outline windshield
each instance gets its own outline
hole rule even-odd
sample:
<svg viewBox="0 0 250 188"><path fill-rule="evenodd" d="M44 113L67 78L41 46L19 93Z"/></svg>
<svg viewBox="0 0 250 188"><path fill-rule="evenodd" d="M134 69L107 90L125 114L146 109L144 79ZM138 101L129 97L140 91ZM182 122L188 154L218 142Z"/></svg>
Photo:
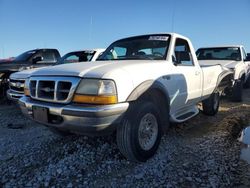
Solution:
<svg viewBox="0 0 250 188"><path fill-rule="evenodd" d="M240 49L241 48L235 47L224 47L222 48L205 48L199 49L196 53L198 60L232 60L239 61L241 60Z"/></svg>
<svg viewBox="0 0 250 188"><path fill-rule="evenodd" d="M61 59L59 63L62 64L70 63L83 62L91 61L91 60L93 57L95 53L95 51L78 51L76 52L71 52L64 55Z"/></svg>
<svg viewBox="0 0 250 188"><path fill-rule="evenodd" d="M170 37L169 35L144 35L146 36L133 37L117 41L110 45L100 57L98 60L126 60L130 59L139 60L143 59L158 60L162 60L166 59L166 57L169 45Z"/></svg>
<svg viewBox="0 0 250 188"><path fill-rule="evenodd" d="M38 51L33 50L32 51L28 51L23 53L15 58L14 60L17 61L28 61L31 57L31 56L37 52Z"/></svg>

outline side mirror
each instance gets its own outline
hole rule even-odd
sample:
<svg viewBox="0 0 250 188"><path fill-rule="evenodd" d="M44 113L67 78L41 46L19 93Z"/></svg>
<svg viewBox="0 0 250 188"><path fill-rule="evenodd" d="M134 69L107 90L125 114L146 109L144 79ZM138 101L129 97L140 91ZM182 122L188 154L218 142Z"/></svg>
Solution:
<svg viewBox="0 0 250 188"><path fill-rule="evenodd" d="M180 61L179 63L174 55L172 55L172 61L175 66L178 66L176 65L180 64Z"/></svg>
<svg viewBox="0 0 250 188"><path fill-rule="evenodd" d="M248 53L246 58L245 61L250 61L250 53Z"/></svg>
<svg viewBox="0 0 250 188"><path fill-rule="evenodd" d="M43 60L44 59L40 56L38 56L32 59L32 63L35 64L38 62Z"/></svg>

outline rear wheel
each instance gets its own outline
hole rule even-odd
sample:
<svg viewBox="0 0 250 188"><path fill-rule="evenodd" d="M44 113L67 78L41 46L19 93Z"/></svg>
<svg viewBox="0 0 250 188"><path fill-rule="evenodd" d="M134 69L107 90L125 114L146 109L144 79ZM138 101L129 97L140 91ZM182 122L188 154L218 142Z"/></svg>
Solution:
<svg viewBox="0 0 250 188"><path fill-rule="evenodd" d="M162 133L162 127L160 119L160 113L157 107L151 102L143 101L139 101L141 102L136 102L131 104L131 108L129 109L117 131L117 143L118 147L123 155L130 160L135 161L141 161L141 162L145 161L154 155L159 145Z"/></svg>
<svg viewBox="0 0 250 188"><path fill-rule="evenodd" d="M209 98L202 101L203 113L207 115L212 116L216 114L218 112L220 100L220 96L219 92L214 92L216 93L211 94Z"/></svg>
<svg viewBox="0 0 250 188"><path fill-rule="evenodd" d="M243 81L241 80L236 80L232 89L232 98L231 98L233 102L241 102L242 100L242 95L243 85Z"/></svg>

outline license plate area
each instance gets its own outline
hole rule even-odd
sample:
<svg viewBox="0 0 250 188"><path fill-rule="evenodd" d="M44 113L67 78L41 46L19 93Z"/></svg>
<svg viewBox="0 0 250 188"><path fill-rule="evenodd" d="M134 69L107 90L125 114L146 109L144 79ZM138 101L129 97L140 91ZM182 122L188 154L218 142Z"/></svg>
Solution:
<svg viewBox="0 0 250 188"><path fill-rule="evenodd" d="M33 113L33 118L37 121L43 123L48 123L48 116L49 112L48 108L38 106L34 106L32 107Z"/></svg>

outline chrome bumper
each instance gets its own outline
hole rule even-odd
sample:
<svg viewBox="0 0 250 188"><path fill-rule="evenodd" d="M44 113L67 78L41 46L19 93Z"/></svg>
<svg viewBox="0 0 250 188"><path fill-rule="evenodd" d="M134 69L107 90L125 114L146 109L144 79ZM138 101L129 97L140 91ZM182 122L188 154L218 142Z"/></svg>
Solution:
<svg viewBox="0 0 250 188"><path fill-rule="evenodd" d="M111 133L116 129L116 125L119 124L122 117L124 113L129 108L129 103L122 103L111 105L103 105L97 106L70 104L66 105L50 103L38 101L34 100L29 97L25 96L19 99L19 104L21 109L24 114L33 120L48 126L75 133L79 134L88 135L100 135ZM48 109L48 122L39 121L34 118L33 111L33 107L42 107Z"/></svg>
<svg viewBox="0 0 250 188"><path fill-rule="evenodd" d="M17 102L20 98L24 96L24 94L16 92L10 89L8 90L7 91L7 98L10 100Z"/></svg>

